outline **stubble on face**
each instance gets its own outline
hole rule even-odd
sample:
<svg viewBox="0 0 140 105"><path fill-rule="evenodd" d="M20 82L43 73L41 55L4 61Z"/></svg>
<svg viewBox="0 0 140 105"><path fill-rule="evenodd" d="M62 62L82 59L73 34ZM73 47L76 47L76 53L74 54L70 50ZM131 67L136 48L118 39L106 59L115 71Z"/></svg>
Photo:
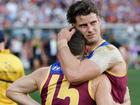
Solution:
<svg viewBox="0 0 140 105"><path fill-rule="evenodd" d="M90 41L86 40L86 45L90 45L89 46L93 45L97 43L96 41Z"/></svg>

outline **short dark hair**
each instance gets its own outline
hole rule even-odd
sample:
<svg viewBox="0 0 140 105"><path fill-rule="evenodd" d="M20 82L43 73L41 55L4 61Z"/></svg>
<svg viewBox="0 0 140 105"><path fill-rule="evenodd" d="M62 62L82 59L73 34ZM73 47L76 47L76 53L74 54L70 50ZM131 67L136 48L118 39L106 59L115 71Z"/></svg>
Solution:
<svg viewBox="0 0 140 105"><path fill-rule="evenodd" d="M78 1L72 4L69 8L67 12L67 19L69 23L76 23L76 17L82 15L87 15L91 13L95 13L98 17L99 15L99 13L97 8L94 2L90 0L80 0L82 1Z"/></svg>
<svg viewBox="0 0 140 105"><path fill-rule="evenodd" d="M76 55L80 55L80 54L84 53L85 43L85 39L81 32L77 31L76 30L76 34L75 32L74 34L68 43L68 45L72 54L76 56Z"/></svg>

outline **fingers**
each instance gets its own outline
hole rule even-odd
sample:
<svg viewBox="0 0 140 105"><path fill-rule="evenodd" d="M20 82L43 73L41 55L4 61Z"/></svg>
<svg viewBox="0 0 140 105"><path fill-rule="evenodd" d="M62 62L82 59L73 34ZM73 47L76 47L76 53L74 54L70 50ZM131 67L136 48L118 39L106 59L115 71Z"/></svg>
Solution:
<svg viewBox="0 0 140 105"><path fill-rule="evenodd" d="M68 42L70 40L72 36L75 32L75 28L73 27L68 27L61 29L61 30L58 34L58 40L66 39Z"/></svg>
<svg viewBox="0 0 140 105"><path fill-rule="evenodd" d="M62 31L67 33L67 36L70 36L68 35L72 36L75 32L76 31L75 27L71 26L69 27L63 28Z"/></svg>
<svg viewBox="0 0 140 105"><path fill-rule="evenodd" d="M71 36L74 35L74 34L76 30L73 28L70 32Z"/></svg>
<svg viewBox="0 0 140 105"><path fill-rule="evenodd" d="M70 27L65 28L68 30L69 30L72 35L76 32L74 31L76 31L74 26L70 26Z"/></svg>
<svg viewBox="0 0 140 105"><path fill-rule="evenodd" d="M68 26L70 27L66 27L61 30L68 30L70 32L75 30L75 27L73 26Z"/></svg>
<svg viewBox="0 0 140 105"><path fill-rule="evenodd" d="M72 26L73 27L69 27L69 31L72 31L72 29L76 28Z"/></svg>

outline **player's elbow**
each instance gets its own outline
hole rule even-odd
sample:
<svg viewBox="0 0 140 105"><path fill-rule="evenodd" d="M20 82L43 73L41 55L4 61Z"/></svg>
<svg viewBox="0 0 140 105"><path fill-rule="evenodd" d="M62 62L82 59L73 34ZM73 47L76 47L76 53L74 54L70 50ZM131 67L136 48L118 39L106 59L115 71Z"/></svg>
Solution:
<svg viewBox="0 0 140 105"><path fill-rule="evenodd" d="M80 84L82 80L81 80L80 76L81 77L79 73L78 74L78 70L70 70L72 71L68 70L69 71L71 71L66 74L68 75L65 75L67 79L72 85L76 85Z"/></svg>
<svg viewBox="0 0 140 105"><path fill-rule="evenodd" d="M69 73L66 77L69 82L72 83L76 82L77 80L77 78L75 74L73 73Z"/></svg>
<svg viewBox="0 0 140 105"><path fill-rule="evenodd" d="M13 92L12 88L9 87L6 91L6 95L9 99L10 98L13 96L14 90Z"/></svg>
<svg viewBox="0 0 140 105"><path fill-rule="evenodd" d="M77 85L81 83L76 76L70 76L70 77L66 79L73 85Z"/></svg>
<svg viewBox="0 0 140 105"><path fill-rule="evenodd" d="M12 83L11 87L10 85L6 91L6 95L7 97L12 99L12 98L18 94L15 93L17 93L16 89L17 90L13 85Z"/></svg>

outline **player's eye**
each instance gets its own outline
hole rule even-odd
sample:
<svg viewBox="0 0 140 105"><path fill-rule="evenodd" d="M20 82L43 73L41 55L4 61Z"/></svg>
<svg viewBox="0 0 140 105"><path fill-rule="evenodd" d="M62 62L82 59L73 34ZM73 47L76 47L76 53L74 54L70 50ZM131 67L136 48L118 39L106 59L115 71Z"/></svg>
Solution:
<svg viewBox="0 0 140 105"><path fill-rule="evenodd" d="M88 27L87 26L87 24L82 24L80 25L79 26L79 27L84 28Z"/></svg>

